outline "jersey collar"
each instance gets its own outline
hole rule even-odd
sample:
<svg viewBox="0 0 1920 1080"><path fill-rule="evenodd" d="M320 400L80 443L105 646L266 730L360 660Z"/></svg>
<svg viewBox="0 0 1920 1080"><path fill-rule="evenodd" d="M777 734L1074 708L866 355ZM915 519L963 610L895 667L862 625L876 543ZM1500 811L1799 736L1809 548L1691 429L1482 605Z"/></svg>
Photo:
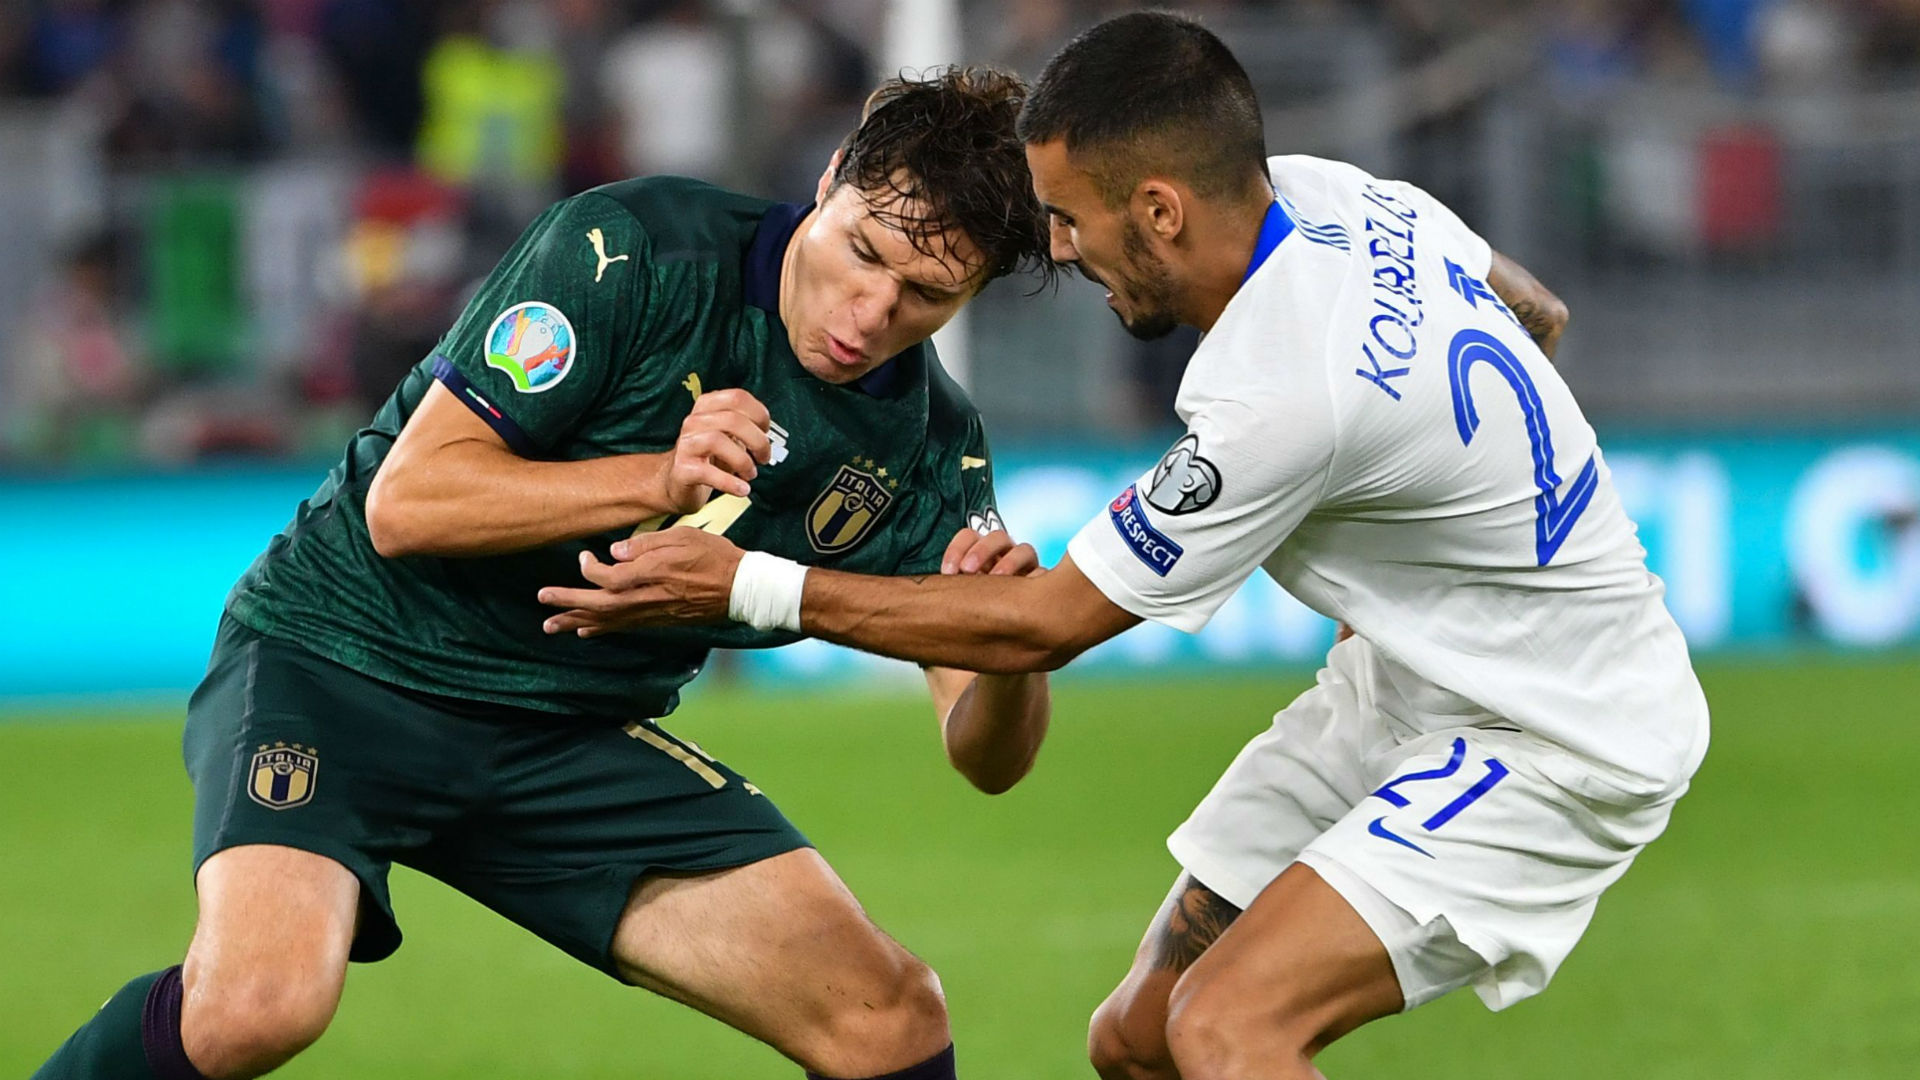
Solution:
<svg viewBox="0 0 1920 1080"><path fill-rule="evenodd" d="M1264 217L1251 261L1243 275L1242 284L1249 280L1279 245L1295 228L1294 223L1277 198L1270 205Z"/></svg>
<svg viewBox="0 0 1920 1080"><path fill-rule="evenodd" d="M751 239L743 267L743 293L747 303L762 309L778 320L778 307L780 274L787 247L798 226L813 209L815 204L775 203L767 211ZM889 397L901 388L900 358L895 356L850 384L872 397Z"/></svg>

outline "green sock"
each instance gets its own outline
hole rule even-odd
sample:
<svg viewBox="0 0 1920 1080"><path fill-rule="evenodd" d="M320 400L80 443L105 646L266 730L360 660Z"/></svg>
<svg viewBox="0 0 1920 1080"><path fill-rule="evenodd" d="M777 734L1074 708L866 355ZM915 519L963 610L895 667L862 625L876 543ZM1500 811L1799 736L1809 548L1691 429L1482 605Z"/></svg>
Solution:
<svg viewBox="0 0 1920 1080"><path fill-rule="evenodd" d="M31 1080L157 1080L149 1065L143 1041L143 1017L148 993L166 972L156 972L137 977L113 995L91 1020L76 1031L33 1075Z"/></svg>

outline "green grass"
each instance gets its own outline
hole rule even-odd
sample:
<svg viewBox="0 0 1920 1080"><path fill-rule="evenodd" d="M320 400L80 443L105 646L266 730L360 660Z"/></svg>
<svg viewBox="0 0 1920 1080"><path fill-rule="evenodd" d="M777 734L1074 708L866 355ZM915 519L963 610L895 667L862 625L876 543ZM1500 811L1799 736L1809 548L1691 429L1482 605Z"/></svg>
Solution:
<svg viewBox="0 0 1920 1080"><path fill-rule="evenodd" d="M1589 934L1548 993L1496 1017L1466 994L1358 1032L1321 1059L1332 1077L1775 1078L1914 1076L1920 1047L1920 858L1911 832L1920 814L1920 665L1910 659L1719 667L1707 673L1716 743L1670 831L1605 899ZM1245 739L1305 683L1291 675L1270 681L1063 683L1052 738L1030 780L996 800L976 795L945 768L925 704L902 696L698 694L673 725L754 778L812 836L881 923L943 974L966 1075L1006 1080L1084 1076L1084 1020L1125 969L1140 931L1176 871L1161 842ZM128 976L178 961L191 926L187 785L179 764L174 713L117 711L0 725L0 1077L24 1075ZM798 1076L775 1055L710 1021L587 970L437 883L397 869L394 896L409 941L392 961L353 969L335 1026L285 1077L666 1077L690 1079Z"/></svg>

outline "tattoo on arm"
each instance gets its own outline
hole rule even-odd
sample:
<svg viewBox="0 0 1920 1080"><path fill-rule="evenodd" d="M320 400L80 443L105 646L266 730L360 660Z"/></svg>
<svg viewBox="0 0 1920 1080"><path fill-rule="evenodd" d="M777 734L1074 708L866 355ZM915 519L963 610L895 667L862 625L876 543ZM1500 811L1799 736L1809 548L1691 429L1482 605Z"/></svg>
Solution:
<svg viewBox="0 0 1920 1080"><path fill-rule="evenodd" d="M1549 358L1553 356L1567 321L1566 305L1519 264L1495 251L1488 276L1488 283L1516 320Z"/></svg>
<svg viewBox="0 0 1920 1080"><path fill-rule="evenodd" d="M1186 971L1239 915L1240 909L1220 897L1188 874L1184 879L1184 888L1170 907L1155 943L1155 966L1161 970Z"/></svg>
<svg viewBox="0 0 1920 1080"><path fill-rule="evenodd" d="M1508 305L1516 319L1536 341L1542 340L1551 334L1555 328L1554 319L1534 300L1524 299Z"/></svg>

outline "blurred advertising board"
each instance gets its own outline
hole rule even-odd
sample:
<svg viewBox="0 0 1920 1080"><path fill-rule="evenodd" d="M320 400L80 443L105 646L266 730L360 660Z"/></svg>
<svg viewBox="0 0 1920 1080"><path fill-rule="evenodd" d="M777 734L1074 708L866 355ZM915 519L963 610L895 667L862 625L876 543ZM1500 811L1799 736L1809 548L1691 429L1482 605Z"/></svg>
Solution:
<svg viewBox="0 0 1920 1080"><path fill-rule="evenodd" d="M1654 569L1667 583L1667 602L1696 653L1817 646L1874 649L1920 644L1920 429L1886 429L1867 434L1769 434L1756 431L1686 436L1601 436L1605 458ZM1201 633L1192 636L1154 624L1143 625L1076 660L1077 668L1138 672L1152 668L1316 664L1332 641L1333 627L1257 572ZM1018 537L1034 542L1048 565L1059 559L1072 535L1157 459L1164 446L1104 447L1064 446L1045 450L1008 450L996 455L996 486L1002 515ZM767 678L822 678L854 674L872 659L813 641L747 658L748 671Z"/></svg>
<svg viewBox="0 0 1920 1080"><path fill-rule="evenodd" d="M1668 602L1697 653L1813 647L1875 649L1920 645L1920 429L1888 428L1868 433L1603 435L1606 459L1656 571L1668 584ZM323 467L229 467L159 474L62 478L0 477L0 665L0 698L185 690L197 682L226 589L318 482ZM1331 642L1333 627L1257 574L1200 635L1189 636L1154 624L1139 627L1076 661L1078 670L1140 673L1158 668L1313 664ZM996 484L1003 518L1051 564L1077 529L1159 457L1163 445L1066 445L1002 449L996 460ZM885 662L810 642L741 659L746 678L761 682L869 677Z"/></svg>

